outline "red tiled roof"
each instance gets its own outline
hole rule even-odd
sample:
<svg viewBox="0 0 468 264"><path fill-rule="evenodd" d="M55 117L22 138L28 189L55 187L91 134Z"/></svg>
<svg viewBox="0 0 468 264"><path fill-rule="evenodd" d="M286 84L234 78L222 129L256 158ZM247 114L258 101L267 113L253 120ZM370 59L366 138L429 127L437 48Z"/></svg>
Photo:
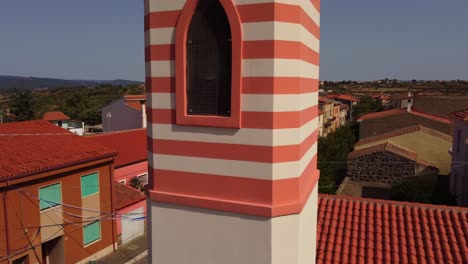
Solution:
<svg viewBox="0 0 468 264"><path fill-rule="evenodd" d="M406 112L406 109L392 109L390 110L385 111L370 113L366 114L357 119L358 122L365 121L363 120L373 119L377 118L384 117L397 114L404 112Z"/></svg>
<svg viewBox="0 0 468 264"><path fill-rule="evenodd" d="M349 101L354 102L359 102L359 99L351 95L345 94L330 94L326 96L331 99L340 99Z"/></svg>
<svg viewBox="0 0 468 264"><path fill-rule="evenodd" d="M450 116L451 116L457 119L461 120L468 121L468 107L467 109L451 113Z"/></svg>
<svg viewBox="0 0 468 264"><path fill-rule="evenodd" d="M409 95L409 93L408 92L404 92L402 93L392 94L390 97L391 100L401 100L411 98L413 97L413 95Z"/></svg>
<svg viewBox="0 0 468 264"><path fill-rule="evenodd" d="M456 207L438 206L413 203L378 200L328 195L319 195L317 237L317 264L334 263L468 263L468 209Z"/></svg>
<svg viewBox="0 0 468 264"><path fill-rule="evenodd" d="M0 181L15 177L19 177L52 170L64 167L113 156L114 152L107 148L97 144L90 140L76 135L52 124L45 120L20 122L0 124Z"/></svg>
<svg viewBox="0 0 468 264"><path fill-rule="evenodd" d="M146 161L147 159L147 140L146 129L136 129L134 130L122 131L102 134L90 136L89 138L94 141L100 144L116 151L117 153L114 164L115 168L121 167L139 162Z"/></svg>
<svg viewBox="0 0 468 264"><path fill-rule="evenodd" d="M115 182L115 187L116 201L115 199L116 209L118 210L146 199L144 194L141 192L125 184L120 184L122 183Z"/></svg>
<svg viewBox="0 0 468 264"><path fill-rule="evenodd" d="M139 111L141 111L142 110L140 101L142 101L146 100L146 95L125 95L124 98L125 104Z"/></svg>
<svg viewBox="0 0 468 264"><path fill-rule="evenodd" d="M62 112L58 111L53 111L51 112L47 112L43 115L43 119L49 121L70 120L70 117L69 117Z"/></svg>

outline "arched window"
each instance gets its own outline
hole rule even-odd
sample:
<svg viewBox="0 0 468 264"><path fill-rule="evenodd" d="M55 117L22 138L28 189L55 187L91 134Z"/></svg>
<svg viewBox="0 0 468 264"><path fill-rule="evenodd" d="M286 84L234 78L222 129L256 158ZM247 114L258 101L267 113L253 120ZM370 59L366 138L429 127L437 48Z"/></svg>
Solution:
<svg viewBox="0 0 468 264"><path fill-rule="evenodd" d="M226 14L221 4L218 0L200 0L190 23L187 35L186 48L187 52L186 61L186 75L187 85L186 89L187 97L187 115L203 115L230 116L231 104L231 32L229 22Z"/></svg>
<svg viewBox="0 0 468 264"><path fill-rule="evenodd" d="M234 4L231 0L194 0L187 1L177 23L176 36L176 110L177 124L228 127L240 127L241 69L242 47L240 19Z"/></svg>

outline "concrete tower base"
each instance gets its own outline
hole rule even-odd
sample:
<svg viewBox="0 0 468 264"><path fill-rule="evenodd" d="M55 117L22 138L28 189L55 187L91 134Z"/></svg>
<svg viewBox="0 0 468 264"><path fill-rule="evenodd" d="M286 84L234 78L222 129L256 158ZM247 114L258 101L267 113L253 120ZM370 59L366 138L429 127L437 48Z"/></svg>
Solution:
<svg viewBox="0 0 468 264"><path fill-rule="evenodd" d="M317 185L309 198L302 212L298 214L269 218L264 218L199 208L195 208L156 202L150 200L149 205L150 218L148 222L151 240L150 244L151 254L149 263L166 264L209 264L213 263L232 264L306 264L315 263L317 208Z"/></svg>

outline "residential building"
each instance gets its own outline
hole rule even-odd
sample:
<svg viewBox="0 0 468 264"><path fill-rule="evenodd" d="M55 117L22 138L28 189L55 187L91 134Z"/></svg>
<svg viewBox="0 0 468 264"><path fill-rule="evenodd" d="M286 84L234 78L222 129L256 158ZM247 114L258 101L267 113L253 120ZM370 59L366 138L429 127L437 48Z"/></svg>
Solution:
<svg viewBox="0 0 468 264"><path fill-rule="evenodd" d="M116 151L117 155L114 162L114 177L115 181L128 185L130 185L131 179L135 177L141 180L142 183L146 185L148 181L147 143L147 133L146 129L136 129L134 130L122 131L91 135L89 138L97 143Z"/></svg>
<svg viewBox="0 0 468 264"><path fill-rule="evenodd" d="M454 120L453 141L453 147L451 148L452 160L450 187L450 191L456 199L458 204L462 206L468 207L468 107L467 109L455 112L451 114Z"/></svg>
<svg viewBox="0 0 468 264"><path fill-rule="evenodd" d="M413 95L411 91L407 91L409 92L393 94L390 97L390 104L394 109L398 109L407 108L411 109L413 105Z"/></svg>
<svg viewBox="0 0 468 264"><path fill-rule="evenodd" d="M390 110L368 114L364 115L357 120L359 123L359 138L364 139L376 136L412 126L419 125L436 130L447 135L452 135L452 123L450 119L436 116L418 111L414 109L409 110L407 109L394 109Z"/></svg>
<svg viewBox="0 0 468 264"><path fill-rule="evenodd" d="M375 93L370 95L369 97L373 99L373 100L378 102L383 106L389 106L391 103L390 98L391 98L389 94L385 94L382 92L378 93Z"/></svg>
<svg viewBox="0 0 468 264"><path fill-rule="evenodd" d="M334 132L338 128L341 126L342 122L341 118L342 114L341 102L336 101L327 98L323 96L319 96L319 110L322 111L323 116L322 123L320 124L322 128L322 132L321 136L325 137L330 133Z"/></svg>
<svg viewBox="0 0 468 264"><path fill-rule="evenodd" d="M146 128L146 95L127 95L122 98L114 101L109 104L101 109L102 122L102 126L103 132L107 132L127 130L143 128Z"/></svg>
<svg viewBox="0 0 468 264"><path fill-rule="evenodd" d="M452 137L432 129L417 125L412 127L401 129L377 136L364 139L357 142L355 146L355 150L348 155L348 168L347 173L350 178L355 181L382 183L387 183L391 184L410 177L421 176L427 178L431 181L436 181L439 174L448 177L450 170L451 156L450 158L449 150L452 145Z"/></svg>
<svg viewBox="0 0 468 264"><path fill-rule="evenodd" d="M346 125L348 122L348 117L349 109L348 105L344 104L340 104L339 107L340 111L339 118L339 127L346 126Z"/></svg>
<svg viewBox="0 0 468 264"><path fill-rule="evenodd" d="M359 101L359 99L351 95L347 94L329 94L328 93L327 98L332 99L336 101L340 102L347 105L349 110L349 114L348 117L349 117L348 121L353 120L353 115L355 106L356 106Z"/></svg>
<svg viewBox="0 0 468 264"><path fill-rule="evenodd" d="M319 109L318 114L318 132L319 130L318 135L320 137L324 137L324 114L323 110Z"/></svg>
<svg viewBox="0 0 468 264"><path fill-rule="evenodd" d="M146 41L149 45L146 55L147 88L152 97L148 149L149 153L150 179L147 189L149 223L149 262L162 264L187 263L251 263L260 264L283 263L293 264L334 263L467 263L468 209L323 195L318 196L317 137L315 121L318 115L317 100L300 100L318 91L319 1L298 1L285 4L260 3L256 1L194 1L148 0L146 6ZM267 25L283 23L273 20L279 18L295 22L273 28ZM169 26L176 36L159 34ZM312 47L313 53L296 47ZM286 15L292 11L300 16ZM225 81L227 76L232 77L230 83ZM215 71L206 71L214 65ZM200 40L207 42L198 46Z"/></svg>
<svg viewBox="0 0 468 264"><path fill-rule="evenodd" d="M115 229L115 221L108 218L116 212L113 203L113 161L115 153L107 148L56 126L44 120L0 124L0 191L2 195L0 206L0 263L86 263L99 258L115 250L116 242Z"/></svg>
<svg viewBox="0 0 468 264"><path fill-rule="evenodd" d="M115 182L115 203L117 215L116 225L117 229L118 240L121 244L125 244L140 236L144 233L146 225L145 226L146 214L146 198L143 193L127 185Z"/></svg>
<svg viewBox="0 0 468 264"><path fill-rule="evenodd" d="M48 121L57 126L68 130L68 131L72 132L81 136L84 135L84 122L78 121L73 120L62 112L58 111L51 111L53 112L48 112L44 113L43 118L43 119Z"/></svg>

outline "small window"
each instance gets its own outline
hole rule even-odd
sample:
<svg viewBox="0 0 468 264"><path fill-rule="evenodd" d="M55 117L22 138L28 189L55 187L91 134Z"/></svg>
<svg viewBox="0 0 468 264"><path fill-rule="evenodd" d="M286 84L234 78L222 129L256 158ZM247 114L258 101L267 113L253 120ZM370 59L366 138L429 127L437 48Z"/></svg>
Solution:
<svg viewBox="0 0 468 264"><path fill-rule="evenodd" d="M98 172L87 175L81 177L81 191L82 197L86 197L95 194L99 192L99 175Z"/></svg>
<svg viewBox="0 0 468 264"><path fill-rule="evenodd" d="M62 202L61 183L58 183L39 188L39 196L40 200L39 202L41 211L50 208L60 205Z"/></svg>
<svg viewBox="0 0 468 264"><path fill-rule="evenodd" d="M231 82L232 52L231 31L229 21L221 3L217 0L199 0L196 9L189 26L186 45L187 54L186 58L187 104L187 115L200 115L223 116L227 117L231 116Z"/></svg>
<svg viewBox="0 0 468 264"><path fill-rule="evenodd" d="M101 239L101 221L97 220L99 221L96 221L84 226L83 229L83 242L85 246L91 243Z"/></svg>

